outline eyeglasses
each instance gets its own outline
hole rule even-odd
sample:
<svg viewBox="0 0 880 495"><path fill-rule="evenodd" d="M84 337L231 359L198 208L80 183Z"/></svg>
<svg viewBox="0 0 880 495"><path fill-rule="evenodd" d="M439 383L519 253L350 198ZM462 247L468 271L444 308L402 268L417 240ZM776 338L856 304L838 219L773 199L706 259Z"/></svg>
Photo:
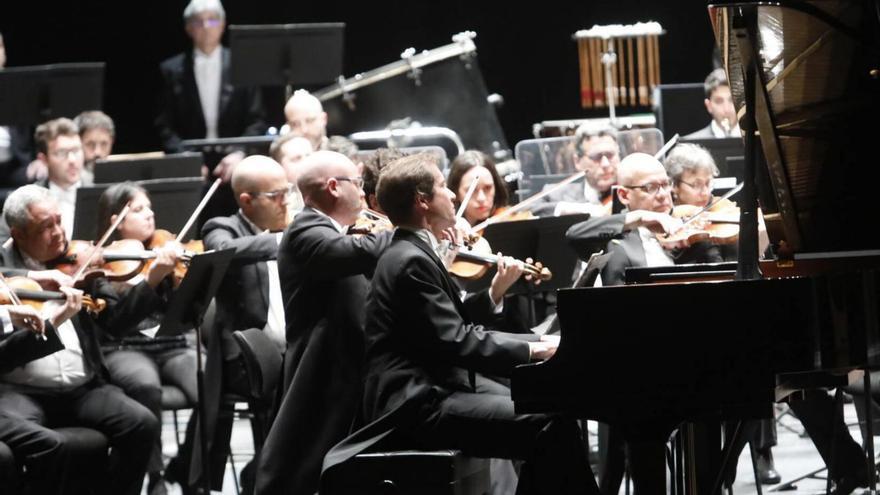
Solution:
<svg viewBox="0 0 880 495"><path fill-rule="evenodd" d="M332 177L338 181L346 181L350 182L357 188L362 188L364 184L364 179L361 177L349 177L340 176L336 177Z"/></svg>
<svg viewBox="0 0 880 495"><path fill-rule="evenodd" d="M294 189L293 184L289 184L286 188L273 191L263 192L248 192L253 197L258 197L262 196L267 198L271 200L276 200L281 197L285 197L293 193Z"/></svg>
<svg viewBox="0 0 880 495"><path fill-rule="evenodd" d="M600 162L605 157L609 162L618 157L618 152L613 150L603 151L583 154L580 155L586 157L590 160L596 162Z"/></svg>
<svg viewBox="0 0 880 495"><path fill-rule="evenodd" d="M54 158L59 159L63 159L67 158L70 154L76 155L80 155L83 151L83 147L74 147L72 148L62 148L54 150L50 153Z"/></svg>
<svg viewBox="0 0 880 495"><path fill-rule="evenodd" d="M641 185L635 186L621 186L630 189L639 189L643 191L647 194L652 195L657 194L661 189L667 191L671 190L672 183L669 179L665 181L657 182L653 182Z"/></svg>
<svg viewBox="0 0 880 495"><path fill-rule="evenodd" d="M215 28L220 26L223 20L218 18L213 18L203 19L193 18L188 21L191 26L202 28Z"/></svg>
<svg viewBox="0 0 880 495"><path fill-rule="evenodd" d="M686 185L692 189L697 190L712 190L712 180L704 182L699 181L691 183L683 181L679 181L680 184Z"/></svg>

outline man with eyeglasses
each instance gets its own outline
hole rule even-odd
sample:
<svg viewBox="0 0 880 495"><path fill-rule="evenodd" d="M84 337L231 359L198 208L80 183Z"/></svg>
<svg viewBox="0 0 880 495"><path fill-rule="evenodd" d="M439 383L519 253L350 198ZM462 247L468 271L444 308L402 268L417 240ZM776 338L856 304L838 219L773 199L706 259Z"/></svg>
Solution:
<svg viewBox="0 0 880 495"><path fill-rule="evenodd" d="M364 197L363 180L353 162L342 154L329 151L316 151L303 160L297 184L306 205L285 232L278 255L282 293L285 303L287 350L285 356L284 397L260 457L257 478L256 494L293 493L311 494L317 492L323 458L329 449L347 435L359 405L361 391L364 345L364 305L371 275L381 252L390 244L392 230L377 234L347 235L348 228L358 219Z"/></svg>
<svg viewBox="0 0 880 495"><path fill-rule="evenodd" d="M249 381L239 347L233 336L234 331L255 328L262 329L282 354L286 346L285 331L286 324L279 278L277 256L282 233L288 222L287 203L291 189L284 168L271 158L255 155L244 159L232 172L231 186L240 210L229 217L215 217L207 221L201 231L205 248L210 250L235 249L232 261L217 292L216 301L218 339L212 339L207 350L205 398L206 431L214 433L208 436L210 458L218 464L212 464L212 489L222 489L224 467L227 456L232 425L232 418L218 418L219 403L222 392L227 391L246 396L250 395ZM195 461L200 456L193 456L191 480L193 487L201 475L201 464ZM251 488L254 467L246 468L242 473L242 481Z"/></svg>
<svg viewBox="0 0 880 495"><path fill-rule="evenodd" d="M180 141L184 139L214 139L220 137L236 137L244 135L260 135L265 132L264 111L258 90L254 88L234 87L229 82L230 55L228 50L220 45L225 26L225 11L219 0L191 0L183 12L186 32L193 42L193 49L177 55L162 62L160 67L164 82L159 115L155 121L165 152L182 152ZM228 181L235 165L245 157L242 151L235 151L224 157L214 170L214 175Z"/></svg>
<svg viewBox="0 0 880 495"><path fill-rule="evenodd" d="M83 179L84 155L78 127L71 119L59 118L40 124L36 129L34 137L37 150L37 159L47 166L48 175L45 179L39 180L35 183L48 189L50 193L59 203L62 227L68 239L72 238L76 199L76 190L83 185L91 185ZM0 243L7 241L10 236L9 229L4 220L0 228Z"/></svg>
<svg viewBox="0 0 880 495"><path fill-rule="evenodd" d="M617 182L617 167L620 160L618 142L614 130L607 127L597 127L591 124L582 124L575 133L574 169L585 172L585 180L570 184L546 196L541 204L532 211L540 216L586 213L597 216L610 214L612 188ZM548 184L545 189L553 186Z"/></svg>

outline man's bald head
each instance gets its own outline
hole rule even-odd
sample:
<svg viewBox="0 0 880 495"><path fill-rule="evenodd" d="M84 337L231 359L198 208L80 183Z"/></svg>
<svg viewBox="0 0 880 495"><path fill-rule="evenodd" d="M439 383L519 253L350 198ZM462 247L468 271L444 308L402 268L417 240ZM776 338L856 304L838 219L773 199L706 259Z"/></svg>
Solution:
<svg viewBox="0 0 880 495"><path fill-rule="evenodd" d="M317 151L303 159L301 170L297 183L298 188L306 200L313 198L322 192L329 179L333 177L351 177L357 175L357 168L350 159L340 153L329 151Z"/></svg>
<svg viewBox="0 0 880 495"><path fill-rule="evenodd" d="M279 177L286 176L284 170L278 162L266 156L260 155L252 155L244 159L238 163L233 172L231 180L231 185L234 192L237 196L244 192L252 192L258 190L258 186L263 182Z"/></svg>
<svg viewBox="0 0 880 495"><path fill-rule="evenodd" d="M623 159L617 167L618 183L624 186L638 185L641 177L661 170L665 175L665 169L661 163L651 155L644 153L632 153Z"/></svg>
<svg viewBox="0 0 880 495"><path fill-rule="evenodd" d="M287 102L284 109L285 116L290 133L307 138L311 143L314 150L321 149L326 136L327 115L323 110L321 103L315 96L304 90L297 90Z"/></svg>

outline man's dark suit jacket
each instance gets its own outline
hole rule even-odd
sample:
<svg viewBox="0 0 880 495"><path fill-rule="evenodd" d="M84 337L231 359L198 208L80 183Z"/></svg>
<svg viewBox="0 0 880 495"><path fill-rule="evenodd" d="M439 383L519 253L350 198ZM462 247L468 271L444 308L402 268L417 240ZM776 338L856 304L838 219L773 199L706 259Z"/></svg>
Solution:
<svg viewBox="0 0 880 495"><path fill-rule="evenodd" d="M168 152L182 152L180 141L187 139L205 139L207 131L194 73L194 61L192 49L161 62L160 69L163 79L163 89L159 106L160 112L155 122L164 150ZM265 133L264 112L259 92L256 88L234 87L230 81L230 54L228 49L222 48L222 70L217 133L219 137L236 137L246 135L260 135Z"/></svg>
<svg viewBox="0 0 880 495"><path fill-rule="evenodd" d="M637 229L624 231L626 212L608 216L592 218L572 226L566 233L566 239L585 262L591 254L605 249L608 259L601 273L603 286L620 285L625 284L625 270L629 267L645 267L647 263L644 248ZM684 250L673 254L675 264L719 262L723 261L718 247L705 242L695 244Z"/></svg>
<svg viewBox="0 0 880 495"><path fill-rule="evenodd" d="M99 342L101 332L106 332L116 337L122 337L134 330L139 322L162 304L162 300L151 287L144 282L134 286L121 298L106 279L98 278L92 282L92 286L85 289L86 293L106 301L108 306L96 318L80 313L71 318L82 348L86 368L94 373L98 379L105 382L109 382L109 374L105 366ZM17 248L13 245L0 251L4 273L14 273L18 270L28 271Z"/></svg>
<svg viewBox="0 0 880 495"><path fill-rule="evenodd" d="M325 473L359 453L373 448L397 428L415 419L420 409L428 407L456 391L475 392L474 382L475 372L493 376L509 376L516 365L528 363L530 354L528 341L538 340L539 336L488 331L475 323L467 305L461 301L456 285L432 248L415 233L404 229L397 229L392 244L382 255L373 278L366 308L367 370L363 402L364 419L371 422L334 447L325 458L323 469Z"/></svg>
<svg viewBox="0 0 880 495"><path fill-rule="evenodd" d="M364 302L369 285L368 280L381 253L390 242L391 232L359 237L341 234L327 217L307 206L286 231L278 255L281 285L285 306L288 345L285 357L284 396L261 455L257 477L256 494L293 493L311 494L317 492L322 461L327 451L349 433L357 412L362 391Z"/></svg>
<svg viewBox="0 0 880 495"><path fill-rule="evenodd" d="M266 326L269 304L269 279L266 261L277 259L278 245L276 234L257 232L242 213L237 213L227 217L215 217L206 222L202 229L202 239L207 250L235 249L232 260L215 297L216 315L214 328L209 329L211 337L207 342L205 372L204 397L206 424L209 452L213 447L223 381L223 361L237 358L241 352L233 337L233 331L254 328L262 329ZM194 442L195 451L191 463L190 480L199 480L202 465L201 461L200 442ZM219 477L222 481L222 467L211 472Z"/></svg>

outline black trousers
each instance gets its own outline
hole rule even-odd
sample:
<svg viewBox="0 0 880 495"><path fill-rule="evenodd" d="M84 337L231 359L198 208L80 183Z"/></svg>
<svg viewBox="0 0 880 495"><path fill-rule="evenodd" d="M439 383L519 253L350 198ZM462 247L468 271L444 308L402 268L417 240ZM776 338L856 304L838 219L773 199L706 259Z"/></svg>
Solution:
<svg viewBox="0 0 880 495"><path fill-rule="evenodd" d="M530 415L516 414L508 389L508 394L456 392L424 408L422 416L415 427L402 431L395 440L410 448L414 445L423 449L458 449L468 454L479 457L523 460L516 494L598 494L598 488L589 467L586 453L580 437L580 431L575 421L542 415Z"/></svg>
<svg viewBox="0 0 880 495"><path fill-rule="evenodd" d="M50 473L69 473L72 460L80 461L79 456L69 452L62 437L50 428L66 426L81 426L94 429L105 435L112 449L106 476L93 480L99 493L139 495L142 487L144 475L152 446L152 442L159 428L159 422L150 411L127 396L117 387L93 381L69 391L37 390L33 389L12 391L0 394L0 411L19 420L16 424L17 428L28 428L17 436L18 440L12 443L4 439L15 452L18 448L33 449L40 460L37 464L39 469L51 469ZM56 493L50 490L41 493Z"/></svg>
<svg viewBox="0 0 880 495"><path fill-rule="evenodd" d="M18 495L19 491L19 475L17 465L12 450L4 443L0 442L0 487L3 487L4 493L11 495ZM7 426L4 423L4 419L0 417L0 430L5 431Z"/></svg>

